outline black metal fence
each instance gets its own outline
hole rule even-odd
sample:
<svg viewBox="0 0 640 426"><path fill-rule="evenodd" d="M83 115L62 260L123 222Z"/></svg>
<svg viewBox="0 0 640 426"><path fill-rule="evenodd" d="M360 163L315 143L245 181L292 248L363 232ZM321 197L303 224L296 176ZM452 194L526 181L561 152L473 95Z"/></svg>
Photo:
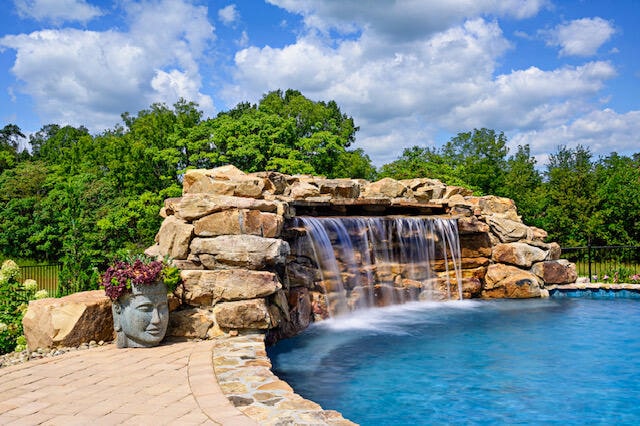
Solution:
<svg viewBox="0 0 640 426"><path fill-rule="evenodd" d="M20 266L20 269L23 282L28 279L34 279L38 285L38 290L45 289L51 297L55 297L57 292L59 272L61 271L61 264L53 264L51 265Z"/></svg>
<svg viewBox="0 0 640 426"><path fill-rule="evenodd" d="M562 258L566 259L576 264L576 268L579 276L584 277L588 277L591 282L630 283L640 283L640 246L595 246L589 245L580 247L570 247L562 248Z"/></svg>

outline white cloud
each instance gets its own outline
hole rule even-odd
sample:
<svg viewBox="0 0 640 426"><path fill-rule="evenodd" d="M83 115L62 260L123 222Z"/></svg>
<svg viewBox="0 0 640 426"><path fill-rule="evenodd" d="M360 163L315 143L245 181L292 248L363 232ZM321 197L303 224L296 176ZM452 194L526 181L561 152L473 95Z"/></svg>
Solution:
<svg viewBox="0 0 640 426"><path fill-rule="evenodd" d="M412 43L392 44L364 35L357 41L343 41L333 48L321 39L311 36L300 38L296 43L280 49L267 46L263 48L252 47L239 51L236 56L237 74L237 83L246 88L248 93L260 93L277 87L296 87L314 96L329 96L336 99L342 105L356 107L367 116L389 117L396 115L401 116L417 111L436 113L440 110L449 108L468 96L472 96L477 83L490 77L494 70L494 56L499 56L509 46L496 23L474 20L424 40Z"/></svg>
<svg viewBox="0 0 640 426"><path fill-rule="evenodd" d="M249 43L249 37L247 32L246 31L242 31L239 39L235 41L236 45L240 47L246 47Z"/></svg>
<svg viewBox="0 0 640 426"><path fill-rule="evenodd" d="M480 97L467 103L456 106L446 120L449 124L449 128L457 124L467 128L482 127L489 123L501 129L522 129L559 124L572 117L581 107L583 98L596 94L603 86L604 81L616 75L615 69L607 62L591 62L579 67L567 67L550 71L543 71L533 66L525 70L513 71L509 74L499 75L493 81L488 81Z"/></svg>
<svg viewBox="0 0 640 426"><path fill-rule="evenodd" d="M32 18L38 21L49 21L57 24L68 21L73 21L86 22L103 14L98 7L89 4L84 0L13 0L19 16L23 18Z"/></svg>
<svg viewBox="0 0 640 426"><path fill-rule="evenodd" d="M480 126L505 131L512 145L530 143L533 154L540 158L560 145L588 144L595 153L608 153L612 146L637 152L640 112L617 113L607 107L605 85L618 74L613 62L597 60L568 65L544 66L533 57L521 69L505 70L500 63L514 46L503 33L499 18L520 19L533 16L548 4L545 0L407 0L400 2L373 0L365 5L359 0L266 0L303 17L305 27L295 29L298 39L288 45L252 45L245 30L227 44L239 46L231 70L233 77L217 94L231 106L240 101L256 102L261 95L273 89L295 88L314 100L333 100L361 126L355 147L363 147L378 166L394 159L407 147L444 142L436 139ZM31 96L45 122L84 124L92 129L111 128L123 111L135 112L154 102L173 103L179 96L198 102L207 115L214 112L213 100L203 90L203 80L224 81L226 71L203 77L202 64L224 56L210 51L215 35L205 7L194 5L194 0L119 0L128 20L122 27L101 32L66 28L0 37L0 48L14 49L17 55L12 71L20 84L7 89ZM560 47L561 56L587 56L595 53L616 33L611 22L595 18L569 22L542 33L549 44ZM234 3L216 11L221 24L233 26L241 19ZM514 40L534 40L542 34L516 32ZM86 0L51 0L48 4L86 5ZM46 0L18 0L26 5ZM50 12L45 19L52 20L56 13Z"/></svg>
<svg viewBox="0 0 640 426"><path fill-rule="evenodd" d="M198 62L214 37L213 28L207 20L207 10L181 1L163 0L143 3L126 3L129 31L124 32L112 30L101 32L75 29L43 30L28 34L10 35L0 38L0 46L15 49L16 58L12 71L21 83L20 90L32 97L43 120L64 124L85 125L91 129L101 129L111 127L118 121L120 113L125 111L136 112L154 102L174 103L180 96L200 102L203 111L213 113L213 103L210 97L201 93L201 81Z"/></svg>
<svg viewBox="0 0 640 426"><path fill-rule="evenodd" d="M597 17L595 18L585 18L576 20L563 24L557 26L551 30L541 32L547 39L547 44L551 46L560 46L560 56L591 56L597 53L597 50L613 36L615 29L612 23L601 18Z"/></svg>
<svg viewBox="0 0 640 426"><path fill-rule="evenodd" d="M218 10L218 18L223 24L227 25L231 25L235 23L239 18L239 14L236 8L236 4L231 4Z"/></svg>
<svg viewBox="0 0 640 426"><path fill-rule="evenodd" d="M213 111L214 107L211 97L199 92L201 85L199 76L193 76L188 72L184 72L174 69L169 72L158 70L155 76L151 81L151 87L158 93L154 97L156 101L163 102L170 105L180 98L198 103L200 109L204 111Z"/></svg>
<svg viewBox="0 0 640 426"><path fill-rule="evenodd" d="M510 47L497 22L474 19L416 40L393 40L372 34L365 27L355 40L329 41L311 31L292 44L281 48L251 46L236 53L236 84L225 92L235 103L277 88L295 88L314 99L335 99L346 114L352 114L362 130L357 135L357 145L365 150L378 165L398 156L404 147L432 143L437 129L453 134L474 128L487 127L514 133L561 125L581 114L591 111L589 99L597 95L606 81L617 74L610 62L600 61L548 70L532 67L496 75L497 61Z"/></svg>
<svg viewBox="0 0 640 426"><path fill-rule="evenodd" d="M638 151L637 136L640 132L640 111L632 111L622 114L610 109L594 110L562 125L532 130L516 134L510 141L515 145L529 144L532 148L532 153L542 156L546 153L555 152L558 146L563 145L573 148L579 144L589 148L596 156L609 154L615 149L619 153Z"/></svg>
<svg viewBox="0 0 640 426"><path fill-rule="evenodd" d="M424 37L462 23L467 19L472 19L485 14L496 16L511 16L519 19L533 16L549 2L545 0L414 0L405 1L371 0L364 3L360 0L266 0L291 12L302 15L308 27L324 31L335 29L347 33L358 31L364 28L383 37L398 40L410 40Z"/></svg>

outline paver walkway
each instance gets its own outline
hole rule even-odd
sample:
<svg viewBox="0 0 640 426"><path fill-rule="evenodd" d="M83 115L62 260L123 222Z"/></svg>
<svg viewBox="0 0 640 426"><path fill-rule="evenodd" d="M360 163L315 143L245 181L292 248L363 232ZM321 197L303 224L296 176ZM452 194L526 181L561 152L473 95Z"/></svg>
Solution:
<svg viewBox="0 0 640 426"><path fill-rule="evenodd" d="M220 390L214 373L212 361L213 341L167 343L151 349L118 349L112 344L87 350L70 352L60 356L38 360L0 369L0 425L110 425L119 424L142 425L253 425L257 424L234 407Z"/></svg>

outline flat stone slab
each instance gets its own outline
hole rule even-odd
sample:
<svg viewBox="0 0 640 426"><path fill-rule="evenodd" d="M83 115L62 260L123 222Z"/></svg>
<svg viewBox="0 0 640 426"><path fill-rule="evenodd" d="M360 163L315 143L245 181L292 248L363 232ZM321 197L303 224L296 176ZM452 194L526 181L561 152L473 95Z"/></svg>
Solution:
<svg viewBox="0 0 640 426"><path fill-rule="evenodd" d="M617 291L624 290L632 291L640 293L640 284L630 284L622 283L624 284L602 283L574 283L572 284L558 285L554 285L544 286L550 291L556 290L563 291L594 290L594 291L603 290Z"/></svg>

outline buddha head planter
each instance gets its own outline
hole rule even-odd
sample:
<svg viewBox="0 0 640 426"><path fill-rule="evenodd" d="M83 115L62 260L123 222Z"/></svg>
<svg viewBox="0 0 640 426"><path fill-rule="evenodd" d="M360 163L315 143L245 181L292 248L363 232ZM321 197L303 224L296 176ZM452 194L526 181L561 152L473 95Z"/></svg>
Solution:
<svg viewBox="0 0 640 426"><path fill-rule="evenodd" d="M164 271L167 267L162 262L156 261L146 262L140 258L132 262L120 261L113 264L102 276L102 285L105 289L105 294L112 299L112 308L117 347L121 348L130 347L150 347L158 345L164 337L167 329L169 317L167 298L167 288Z"/></svg>
<svg viewBox="0 0 640 426"><path fill-rule="evenodd" d="M119 348L130 347L149 347L156 346L164 338L167 328L169 317L166 285L161 281L152 285L146 286L139 286L133 285L130 293L123 294L117 300L113 301L112 308L114 323L114 329L116 333L116 343Z"/></svg>

